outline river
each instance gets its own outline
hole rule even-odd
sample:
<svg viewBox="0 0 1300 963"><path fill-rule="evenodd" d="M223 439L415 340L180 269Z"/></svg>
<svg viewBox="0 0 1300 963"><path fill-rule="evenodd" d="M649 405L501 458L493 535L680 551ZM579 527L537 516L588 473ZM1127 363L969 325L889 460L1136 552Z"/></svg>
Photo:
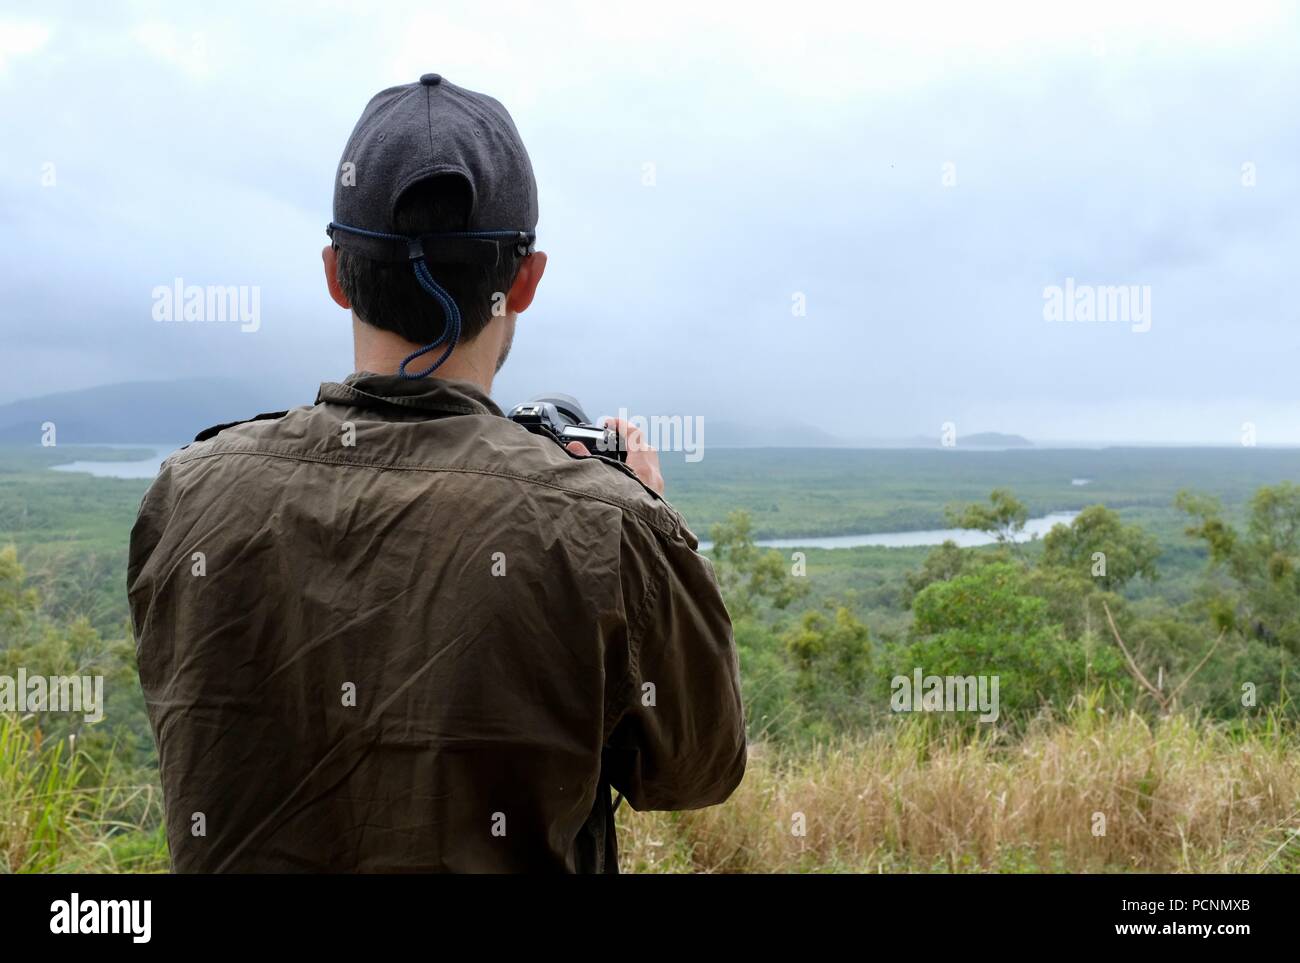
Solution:
<svg viewBox="0 0 1300 963"><path fill-rule="evenodd" d="M98 477L136 479L156 477L163 460L182 445L178 444L100 444L86 447L132 450L153 450L153 454L144 459L131 461L112 461L78 460L67 463L51 466L53 471L86 473ZM77 446L66 446L73 449Z"/></svg>
<svg viewBox="0 0 1300 963"><path fill-rule="evenodd" d="M946 529L780 538L758 540L758 546L782 549L804 548L837 549L867 546L888 547L914 547L937 546L950 539L960 547L972 547L992 544L997 540L983 531L950 528ZM1073 511L1060 511L1029 519L1017 541L1028 541L1035 537L1043 537L1055 524L1069 524L1078 513ZM699 548L704 551L711 547L711 543L702 541Z"/></svg>

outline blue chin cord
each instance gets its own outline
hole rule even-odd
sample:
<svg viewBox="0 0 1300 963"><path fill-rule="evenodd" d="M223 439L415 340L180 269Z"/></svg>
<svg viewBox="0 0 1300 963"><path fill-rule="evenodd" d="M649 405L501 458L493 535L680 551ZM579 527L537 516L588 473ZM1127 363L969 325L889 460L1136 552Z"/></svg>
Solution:
<svg viewBox="0 0 1300 963"><path fill-rule="evenodd" d="M458 253L447 259L453 262L495 264L498 258L497 245L513 242L519 255L530 253L535 235L529 231L500 230L451 232L413 237L377 232L332 222L326 229L333 241L335 230L363 239L372 249L358 251L364 256L377 256L384 260L410 260L420 286L441 305L446 323L442 335L435 341L410 354L400 363L397 373L402 379L415 380L427 377L447 361L457 345L462 331L461 315L454 298L434 278L428 267L426 241L443 245L442 256L447 255L446 245L450 244ZM424 370L415 373L407 371L408 364L446 344L445 349L436 361Z"/></svg>
<svg viewBox="0 0 1300 963"><path fill-rule="evenodd" d="M438 339L410 354L399 365L397 373L402 379L417 380L426 377L439 368L448 358L456 347L461 331L461 316L455 301L445 289L440 286L429 271L426 261L422 257L414 260L414 270L419 283L442 307L446 321L445 331ZM447 347L437 361L423 371L412 373L406 370L407 366L416 359L438 348L446 342Z"/></svg>

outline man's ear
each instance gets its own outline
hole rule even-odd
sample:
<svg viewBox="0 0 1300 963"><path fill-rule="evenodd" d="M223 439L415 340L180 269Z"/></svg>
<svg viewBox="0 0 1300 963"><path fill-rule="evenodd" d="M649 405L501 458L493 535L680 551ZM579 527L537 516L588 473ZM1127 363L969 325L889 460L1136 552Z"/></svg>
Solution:
<svg viewBox="0 0 1300 963"><path fill-rule="evenodd" d="M547 263L547 255L543 252L538 251L524 257L521 261L514 281L507 295L506 304L507 311L517 313L525 311L531 304Z"/></svg>
<svg viewBox="0 0 1300 963"><path fill-rule="evenodd" d="M336 251L332 245L326 245L322 251L322 255L328 290L332 299L343 309L350 310L351 306L349 300L343 291L339 283Z"/></svg>

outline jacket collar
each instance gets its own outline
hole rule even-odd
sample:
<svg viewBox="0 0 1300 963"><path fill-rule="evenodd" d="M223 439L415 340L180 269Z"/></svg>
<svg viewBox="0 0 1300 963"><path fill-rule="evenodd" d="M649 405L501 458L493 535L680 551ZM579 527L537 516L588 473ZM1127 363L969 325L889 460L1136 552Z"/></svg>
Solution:
<svg viewBox="0 0 1300 963"><path fill-rule="evenodd" d="M394 375L381 375L368 372L355 372L340 383L332 382L321 383L316 401L368 408L377 408L386 405L441 413L502 416L502 411L479 387L469 382L431 377L420 379L407 379Z"/></svg>

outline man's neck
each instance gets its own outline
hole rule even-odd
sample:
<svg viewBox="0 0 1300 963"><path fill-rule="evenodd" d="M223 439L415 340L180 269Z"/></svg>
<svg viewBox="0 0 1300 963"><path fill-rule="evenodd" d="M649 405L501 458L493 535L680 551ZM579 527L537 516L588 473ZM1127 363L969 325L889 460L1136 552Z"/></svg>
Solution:
<svg viewBox="0 0 1300 963"><path fill-rule="evenodd" d="M396 374L402 361L423 346L408 341L393 332L385 331L361 322L354 315L353 322L355 370L383 374ZM435 373L438 378L471 382L490 395L497 364L499 347L488 343L492 339L481 336L468 343L460 343ZM434 363L446 348L441 346L412 361L407 370L419 371Z"/></svg>

